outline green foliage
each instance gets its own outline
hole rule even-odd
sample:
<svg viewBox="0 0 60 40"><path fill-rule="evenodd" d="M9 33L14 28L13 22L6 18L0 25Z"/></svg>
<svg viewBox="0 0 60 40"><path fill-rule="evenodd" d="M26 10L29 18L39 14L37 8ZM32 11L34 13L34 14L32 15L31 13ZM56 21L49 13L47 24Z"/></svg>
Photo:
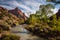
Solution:
<svg viewBox="0 0 60 40"><path fill-rule="evenodd" d="M52 0L47 0L45 1L50 2Z"/></svg>
<svg viewBox="0 0 60 40"><path fill-rule="evenodd" d="M59 32L60 30L60 17L59 17L57 22L57 26L56 28Z"/></svg>
<svg viewBox="0 0 60 40"><path fill-rule="evenodd" d="M54 15L53 12L50 10L55 8L54 7L54 6L50 4L46 4L48 5L41 5L39 11L38 10L35 14L31 14L28 20L26 21L30 24L26 27L26 29L35 34L41 36L46 37L47 35L47 39L49 37L56 37L56 34L57 36L59 32L60 34L60 16L58 19L55 13ZM48 14L53 14L50 18L48 15Z"/></svg>
<svg viewBox="0 0 60 40"><path fill-rule="evenodd" d="M48 16L46 15L53 13L51 10L53 8L54 10L54 6L52 4L48 4L46 5L41 5L39 11L36 12L36 14L31 14L30 17L27 21L29 22L27 23L33 24L40 23L41 20L45 21L43 22L48 22L49 20Z"/></svg>
<svg viewBox="0 0 60 40"><path fill-rule="evenodd" d="M4 34L0 39L1 40L20 40L20 37L15 35L7 34L9 35Z"/></svg>
<svg viewBox="0 0 60 40"><path fill-rule="evenodd" d="M30 25L32 22L33 25L41 22L40 21L40 20L38 16L34 14L31 14L29 19L27 20Z"/></svg>
<svg viewBox="0 0 60 40"><path fill-rule="evenodd" d="M56 4L54 5L59 4L60 4L60 1L58 0L45 0L48 2L52 2Z"/></svg>
<svg viewBox="0 0 60 40"><path fill-rule="evenodd" d="M45 0L48 2L56 2L56 0Z"/></svg>
<svg viewBox="0 0 60 40"><path fill-rule="evenodd" d="M49 4L45 5L41 5L40 7L40 11L39 9L41 16L45 16L44 17L48 15L48 14L52 14L53 12L50 10L55 8L54 7L52 4Z"/></svg>
<svg viewBox="0 0 60 40"><path fill-rule="evenodd" d="M19 19L18 23L21 24L23 24L25 22L24 19Z"/></svg>
<svg viewBox="0 0 60 40"><path fill-rule="evenodd" d="M0 30L1 28L3 32L3 30L6 31L10 30L9 26L10 28L10 25L4 21L1 21L0 24Z"/></svg>

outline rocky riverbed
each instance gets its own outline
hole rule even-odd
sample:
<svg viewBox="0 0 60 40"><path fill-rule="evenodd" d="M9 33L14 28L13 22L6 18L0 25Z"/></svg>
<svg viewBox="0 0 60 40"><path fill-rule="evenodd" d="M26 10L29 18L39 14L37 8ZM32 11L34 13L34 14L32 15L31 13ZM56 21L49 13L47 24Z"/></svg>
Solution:
<svg viewBox="0 0 60 40"><path fill-rule="evenodd" d="M15 27L11 29L11 33L17 35L21 37L20 40L46 40L44 39L31 34L30 32L29 34L29 31L23 28L21 24L20 26Z"/></svg>

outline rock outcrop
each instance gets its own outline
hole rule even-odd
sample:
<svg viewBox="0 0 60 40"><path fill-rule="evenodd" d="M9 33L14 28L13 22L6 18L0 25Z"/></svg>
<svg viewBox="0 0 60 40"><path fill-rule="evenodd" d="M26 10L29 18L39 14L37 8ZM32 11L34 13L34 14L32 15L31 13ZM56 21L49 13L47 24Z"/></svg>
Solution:
<svg viewBox="0 0 60 40"><path fill-rule="evenodd" d="M16 7L15 9L11 10L9 10L9 12L17 16L17 17L24 18L22 19L27 20L27 18L25 14L19 9Z"/></svg>

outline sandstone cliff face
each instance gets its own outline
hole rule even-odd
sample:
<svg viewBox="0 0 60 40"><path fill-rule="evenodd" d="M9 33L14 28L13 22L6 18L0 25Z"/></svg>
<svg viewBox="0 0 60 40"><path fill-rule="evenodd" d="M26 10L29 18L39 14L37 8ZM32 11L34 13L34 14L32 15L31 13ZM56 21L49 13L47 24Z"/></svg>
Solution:
<svg viewBox="0 0 60 40"><path fill-rule="evenodd" d="M22 19L27 20L27 18L23 12L17 8L16 8L12 10L9 10L9 12L17 16L17 17L24 18Z"/></svg>

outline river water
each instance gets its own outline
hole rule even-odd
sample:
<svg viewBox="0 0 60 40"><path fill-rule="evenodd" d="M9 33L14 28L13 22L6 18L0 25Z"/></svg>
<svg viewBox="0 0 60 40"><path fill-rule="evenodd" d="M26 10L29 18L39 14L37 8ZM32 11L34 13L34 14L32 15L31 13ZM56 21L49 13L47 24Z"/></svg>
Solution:
<svg viewBox="0 0 60 40"><path fill-rule="evenodd" d="M15 27L11 29L11 33L16 35L20 36L20 40L46 40L44 39L39 37L31 34L30 32L29 34L29 31L23 28L21 24L20 26Z"/></svg>

